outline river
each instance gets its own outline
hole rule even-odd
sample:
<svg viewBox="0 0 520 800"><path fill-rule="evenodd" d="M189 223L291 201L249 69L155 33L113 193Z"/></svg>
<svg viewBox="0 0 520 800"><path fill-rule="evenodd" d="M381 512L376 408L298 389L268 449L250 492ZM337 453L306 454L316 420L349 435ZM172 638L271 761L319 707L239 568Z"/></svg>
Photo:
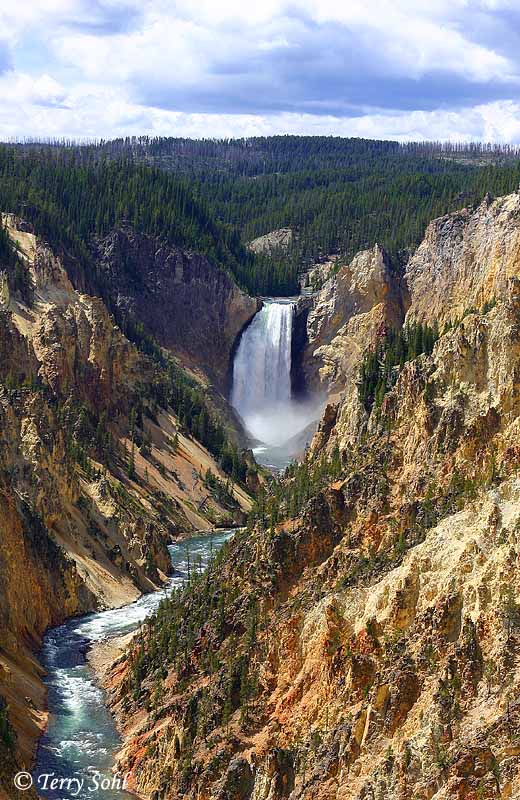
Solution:
<svg viewBox="0 0 520 800"><path fill-rule="evenodd" d="M105 694L97 684L93 673L86 661L86 653L93 644L130 633L148 616L155 611L162 598L187 580L188 560L193 567L207 565L212 552L217 552L234 531L226 530L197 536L175 543L169 547L174 572L162 590L145 595L130 605L73 619L56 628L49 630L45 636L41 656L47 675L45 680L48 690L49 724L39 744L33 775L34 784L39 796L56 800L122 800L135 797L119 788L124 778L111 775L115 755L121 743L114 721L105 704Z"/></svg>

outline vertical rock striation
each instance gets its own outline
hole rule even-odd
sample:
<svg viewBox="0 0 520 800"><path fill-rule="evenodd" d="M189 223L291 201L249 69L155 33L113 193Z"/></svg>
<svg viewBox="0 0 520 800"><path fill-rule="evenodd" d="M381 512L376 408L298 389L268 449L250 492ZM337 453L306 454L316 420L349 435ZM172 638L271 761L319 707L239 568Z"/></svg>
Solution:
<svg viewBox="0 0 520 800"><path fill-rule="evenodd" d="M129 316L143 324L146 331L155 337L159 343L179 356L187 365L204 371L215 383L221 391L225 391L230 358L237 336L259 308L258 301L240 290L230 275L203 256L165 245L153 237L137 233L127 226L113 232L97 243L96 251L98 288L111 299L114 309L122 319Z"/></svg>
<svg viewBox="0 0 520 800"><path fill-rule="evenodd" d="M314 298L307 316L307 345L303 360L308 387L315 390L325 390L330 395L334 395L354 379L361 355L368 346L374 343L378 333L384 325L399 327L404 316L404 305L398 280L392 271L385 252L376 244L372 249L358 253L350 263L339 268L338 272L328 279ZM308 304L304 301L302 309Z"/></svg>

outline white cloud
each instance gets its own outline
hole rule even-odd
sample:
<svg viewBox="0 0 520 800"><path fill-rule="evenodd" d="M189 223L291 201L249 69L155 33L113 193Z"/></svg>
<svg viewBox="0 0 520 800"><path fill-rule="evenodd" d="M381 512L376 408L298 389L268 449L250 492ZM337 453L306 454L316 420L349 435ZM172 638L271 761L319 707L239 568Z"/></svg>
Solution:
<svg viewBox="0 0 520 800"><path fill-rule="evenodd" d="M219 3L206 0L197 4L178 1L172 14L172 4L148 3L143 7L143 18L138 28L108 39L61 26L51 41L57 58L72 64L93 80L102 77L107 81L155 78L159 82L163 81L192 83L211 79L214 70L226 59L245 62L259 50L302 45L303 27L297 13L305 14L308 23L343 25L354 38L358 47L371 55L370 66L373 72L418 78L429 71L444 70L472 81L507 80L518 79L518 68L506 57L481 44L472 42L464 36L460 3L452 3L443 17L433 13L423 13L406 0L355 2L296 0L289 5L279 0L253 5L231 0ZM327 48L326 38L320 45ZM171 11L161 11L162 5Z"/></svg>
<svg viewBox="0 0 520 800"><path fill-rule="evenodd" d="M385 138L403 141L430 139L461 141L481 140L520 143L520 103L509 101L480 105L475 108L453 111L374 113L348 119L327 115L283 113L269 115L251 114L211 114L178 112L146 107L132 102L125 94L116 89L85 83L64 94L63 87L46 76L35 85L27 76L18 76L13 80L5 77L0 80L0 92L4 100L0 107L0 134L4 139L26 135L36 137L67 137L87 139L146 134L152 135L187 136L198 138L256 136L288 133L293 134L358 136L372 138Z"/></svg>
<svg viewBox="0 0 520 800"><path fill-rule="evenodd" d="M518 96L520 61L496 44L496 33L486 39L487 22L519 11L516 0L319 0L268 0L250 5L240 0L147 0L28 0L0 8L0 29L11 44L12 71L0 75L0 137L30 135L109 136L131 133L207 136L237 136L276 132L344 134L405 139L423 138L520 140ZM470 17L479 19L479 38L472 39L466 24Z"/></svg>
<svg viewBox="0 0 520 800"><path fill-rule="evenodd" d="M369 4L363 0L347 2L340 0L320 0L319 4L311 0L302 0L301 4L317 22L341 23L351 27L359 36L372 38L371 44L377 61L393 72L407 71L410 76L418 77L428 70L447 70L474 80L504 79L517 72L515 66L493 50L472 42L464 36L464 17L470 13L467 2L458 0L450 2L415 2L408 0L373 0Z"/></svg>
<svg viewBox="0 0 520 800"><path fill-rule="evenodd" d="M0 81L0 90L3 104L15 105L19 103L26 105L62 105L66 100L67 92L63 86L47 74L40 75L35 79L29 75L21 73L7 73Z"/></svg>

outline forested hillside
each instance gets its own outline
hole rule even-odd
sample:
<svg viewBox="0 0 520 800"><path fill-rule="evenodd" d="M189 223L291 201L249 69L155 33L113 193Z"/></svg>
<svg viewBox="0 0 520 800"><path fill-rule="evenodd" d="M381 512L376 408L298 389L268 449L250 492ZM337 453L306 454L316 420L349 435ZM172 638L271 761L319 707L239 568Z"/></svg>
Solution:
<svg viewBox="0 0 520 800"><path fill-rule="evenodd" d="M337 138L282 136L236 140L196 140L142 137L82 146L64 143L22 145L0 151L0 197L3 207L17 210L27 202L25 213L51 239L65 218L70 245L86 258L85 243L92 234L104 234L118 221L125 218L144 232L162 236L170 242L199 251L233 272L240 284L254 294L291 294L298 290L298 275L308 264L331 253L350 258L354 253L379 241L397 266L407 260L409 250L418 244L430 219L481 200L486 191L496 195L514 190L520 181L518 154L515 149L475 145L445 146L419 143L402 146L395 142ZM248 253L245 246L248 240L282 227L290 227L295 233L290 250L265 256Z"/></svg>
<svg viewBox="0 0 520 800"><path fill-rule="evenodd" d="M247 284L248 265L252 264L253 258L241 244L237 233L217 223L204 202L194 197L186 180L158 170L134 164L126 158L115 161L93 160L83 163L76 150L61 151L45 149L30 151L1 147L0 152L0 207L19 214L33 223L38 233L59 249L64 246L87 267L91 262L89 245L94 237L106 234L116 225L126 221L140 231L159 236L166 242L207 255L215 264L223 266L234 273L240 282Z"/></svg>
<svg viewBox="0 0 520 800"><path fill-rule="evenodd" d="M402 264L421 239L431 218L480 201L486 192L496 195L509 192L518 186L520 172L514 151L500 154L467 150L442 151L420 146L401 147L397 143L308 137L275 137L271 139L244 141L240 158L222 158L212 172L208 157L191 156L197 194L208 199L219 221L239 227L244 242L281 227L291 227L296 234L289 252L275 254L274 276L278 286L289 292L297 290L297 274L306 266L332 253L348 258L377 242L388 252L395 265ZM155 163L168 164L158 142L149 146Z"/></svg>

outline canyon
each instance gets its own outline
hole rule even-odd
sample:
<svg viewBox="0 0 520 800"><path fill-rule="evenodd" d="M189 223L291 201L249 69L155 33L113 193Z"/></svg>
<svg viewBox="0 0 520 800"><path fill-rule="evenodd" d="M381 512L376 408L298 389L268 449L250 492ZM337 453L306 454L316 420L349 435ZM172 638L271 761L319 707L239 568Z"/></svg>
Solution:
<svg viewBox="0 0 520 800"><path fill-rule="evenodd" d="M0 746L0 798L36 797L13 789L12 773L31 764L37 740L46 723L46 699L39 651L45 631L72 617L140 601L156 612L98 673L121 736L116 766L137 796L154 800L302 800L514 799L520 792L517 653L520 646L519 557L520 501L519 466L520 195L515 193L433 220L402 270L378 244L346 260L330 259L311 293L292 299L251 297L207 257L169 245L124 223L92 242L93 272L36 235L31 225L8 213L3 222L30 276L33 298L3 288L0 297L1 520L0 717L10 724ZM168 579L171 541L214 527L238 529L203 573L187 571L182 587L156 608L154 597ZM272 475L257 467L249 450L293 438L295 465L284 455ZM194 423L182 398L198 404ZM298 409L312 411L298 428ZM377 388L368 380L376 363Z"/></svg>
<svg viewBox="0 0 520 800"><path fill-rule="evenodd" d="M162 586L171 567L167 546L176 536L215 526L242 524L251 502L244 485L232 482L212 455L190 432L172 404L169 380L182 386L192 404L205 394L208 398L204 421L206 435L237 437L238 424L229 416L221 421L224 433L211 422L223 400L216 385L212 397L202 358L194 377L186 355L186 374L180 366L158 362L137 348L121 331L99 295L87 294L77 264L56 253L23 221L9 213L2 222L29 276L33 294L29 302L15 292L4 291L0 311L0 525L2 532L2 557L0 563L0 710L9 714L0 747L0 797L36 796L16 790L11 782L14 771L31 765L35 745L46 721L43 671L37 656L45 630L72 616L94 610L120 606ZM219 314L213 291L217 283L222 289L227 315L208 321L225 361L225 350L257 306L213 267L208 282L212 313ZM176 251L175 292L196 280L188 257ZM162 331L179 363L187 349L173 332ZM105 242L102 271L116 261L114 251ZM203 320L205 299L201 295L199 311L193 305L197 292L191 294L193 313ZM132 294L118 272L119 287ZM231 323L235 299L239 308ZM128 250L124 262L130 270ZM138 255L145 245L139 240Z"/></svg>

